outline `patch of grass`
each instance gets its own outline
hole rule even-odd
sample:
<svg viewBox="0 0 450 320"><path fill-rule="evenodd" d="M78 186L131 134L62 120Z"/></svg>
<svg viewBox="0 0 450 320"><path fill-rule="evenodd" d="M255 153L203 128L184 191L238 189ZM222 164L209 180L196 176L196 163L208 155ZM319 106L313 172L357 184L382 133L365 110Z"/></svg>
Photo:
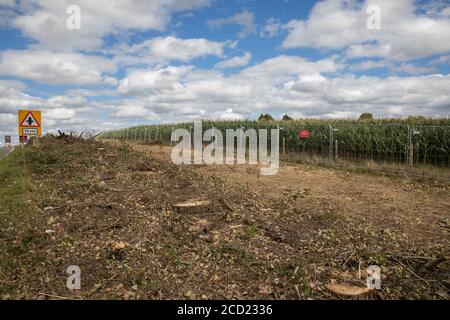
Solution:
<svg viewBox="0 0 450 320"><path fill-rule="evenodd" d="M252 272L256 269L262 267L262 262L255 256L246 250L242 248L237 245L231 244L224 244L220 249L221 254L226 258L231 259L237 265L241 267L245 270Z"/></svg>
<svg viewBox="0 0 450 320"><path fill-rule="evenodd" d="M171 246L163 247L163 252L166 257L172 266L177 267L180 265L180 261L178 253L176 249L177 248L175 248Z"/></svg>
<svg viewBox="0 0 450 320"><path fill-rule="evenodd" d="M297 282L303 279L305 275L303 267L300 267L298 263L292 262L285 262L283 263L279 263L274 265L274 270L275 274L279 277L286 277L296 282Z"/></svg>
<svg viewBox="0 0 450 320"><path fill-rule="evenodd" d="M36 227L39 222L39 218L36 213L33 202L28 198L31 190L31 179L28 166L26 164L25 159L26 148L18 147L7 157L0 161L0 277L0 294L7 293L13 291L15 287L14 282L8 281L27 266L26 268L42 260L41 254L29 255L31 249L41 244L43 240L41 236L36 233Z"/></svg>
<svg viewBox="0 0 450 320"><path fill-rule="evenodd" d="M0 216L2 220L2 224L0 226L3 226L7 219L11 218L18 214L21 214L25 209L25 195L30 190L28 182L29 180L28 172L25 164L24 151L22 148L17 148L7 157L0 162Z"/></svg>
<svg viewBox="0 0 450 320"><path fill-rule="evenodd" d="M253 238L258 235L259 231L257 227L252 225L253 226L246 226L242 229L242 233L240 236L241 239L246 240Z"/></svg>
<svg viewBox="0 0 450 320"><path fill-rule="evenodd" d="M298 289L300 294L304 297L309 297L311 294L311 290L307 274L304 268L301 264L293 262L286 262L284 263L279 263L274 266L274 272L276 275L278 277L286 279L288 283L294 284Z"/></svg>

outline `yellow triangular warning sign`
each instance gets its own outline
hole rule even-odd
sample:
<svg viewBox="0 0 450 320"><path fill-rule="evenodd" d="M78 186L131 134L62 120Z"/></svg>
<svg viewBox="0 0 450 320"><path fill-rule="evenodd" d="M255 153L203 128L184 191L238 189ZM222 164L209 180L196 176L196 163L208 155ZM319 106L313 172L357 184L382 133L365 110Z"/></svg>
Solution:
<svg viewBox="0 0 450 320"><path fill-rule="evenodd" d="M25 118L23 120L21 124L22 127L40 127L40 125L32 113L33 112L29 112Z"/></svg>

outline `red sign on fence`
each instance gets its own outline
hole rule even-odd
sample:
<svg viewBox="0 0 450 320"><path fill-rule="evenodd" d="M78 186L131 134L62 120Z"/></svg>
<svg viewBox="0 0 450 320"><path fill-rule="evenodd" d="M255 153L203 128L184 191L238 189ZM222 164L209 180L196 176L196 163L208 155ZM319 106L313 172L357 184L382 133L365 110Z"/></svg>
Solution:
<svg viewBox="0 0 450 320"><path fill-rule="evenodd" d="M302 129L301 131L300 129L299 135L300 139L309 139L311 137L311 133L310 130L306 129Z"/></svg>
<svg viewBox="0 0 450 320"><path fill-rule="evenodd" d="M26 136L20 136L19 139L21 144L26 144L28 141L28 137Z"/></svg>

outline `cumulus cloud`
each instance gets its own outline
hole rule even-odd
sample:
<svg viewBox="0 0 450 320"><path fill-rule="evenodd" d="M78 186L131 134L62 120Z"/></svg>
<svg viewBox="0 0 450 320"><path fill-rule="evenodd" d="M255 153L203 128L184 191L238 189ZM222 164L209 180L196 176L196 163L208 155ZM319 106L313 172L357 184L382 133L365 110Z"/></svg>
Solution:
<svg viewBox="0 0 450 320"><path fill-rule="evenodd" d="M348 70L353 72L356 71L364 71L384 68L388 70L392 74L407 74L411 75L426 74L431 74L436 73L436 68L433 66L419 66L414 64L408 63L394 63L390 61L382 60L366 60L361 62L355 63L348 66Z"/></svg>
<svg viewBox="0 0 450 320"><path fill-rule="evenodd" d="M40 98L26 93L27 89L26 85L17 81L10 81L0 80L0 132L3 134L17 135L17 111L21 109L39 109L43 111L43 125L45 130L50 130L69 122L73 122L76 117L84 112L83 108L88 102L79 97L73 96L59 96L47 99ZM92 112L84 114L85 118L78 118L78 121L86 123L87 119L92 118Z"/></svg>
<svg viewBox="0 0 450 320"><path fill-rule="evenodd" d="M290 56L282 55L274 58L268 59L257 65L245 69L239 74L239 78L243 78L258 84L266 84L277 85L294 79L301 74L328 73L335 73L343 67L333 59L324 59L313 62L297 56Z"/></svg>
<svg viewBox="0 0 450 320"><path fill-rule="evenodd" d="M112 61L98 56L91 56L75 53L59 53L48 51L42 51L26 50L20 51L14 50L0 51L0 75L11 76L43 83L58 84L74 84L89 85L100 84L105 80L102 74L116 71L116 66Z"/></svg>
<svg viewBox="0 0 450 320"><path fill-rule="evenodd" d="M115 112L113 116L118 118L127 119L155 120L159 119L158 115L145 106L145 104L141 101L131 100L129 101L125 101L119 106L117 111Z"/></svg>
<svg viewBox="0 0 450 320"><path fill-rule="evenodd" d="M88 100L84 97L79 95L72 95L68 96L56 96L52 97L47 100L47 105L48 107L53 109L72 108L80 108L85 106L88 104Z"/></svg>
<svg viewBox="0 0 450 320"><path fill-rule="evenodd" d="M239 56L235 57L219 62L215 67L219 69L223 69L240 67L247 66L250 62L252 58L252 55L248 52L246 52L243 56Z"/></svg>
<svg viewBox="0 0 450 320"><path fill-rule="evenodd" d="M43 99L31 96L24 93L23 91L26 87L25 85L19 82L15 81L10 81L0 80L0 114L12 114L16 112L20 108L26 108L32 106L41 106L43 103Z"/></svg>
<svg viewBox="0 0 450 320"><path fill-rule="evenodd" d="M348 47L347 55L352 58L359 57L382 57L393 60L409 60L443 53L450 50L450 19L445 16L432 16L419 14L419 5L412 0L397 1L383 0L367 0L362 3L354 0L327 0L316 3L307 20L292 20L285 27L290 31L283 43L284 48L310 47L320 49L344 49ZM381 9L381 30L370 30L367 26L368 15L366 9L373 4Z"/></svg>
<svg viewBox="0 0 450 320"><path fill-rule="evenodd" d="M37 41L36 46L40 48L62 50L60 48L82 50L90 50L101 47L105 36L112 33L117 34L125 31L144 30L163 30L169 21L173 13L196 9L209 5L209 0L154 0L150 1L130 0L110 0L106 2L101 1L81 0L74 2L70 0L30 0L21 2L22 6L21 10L26 13L16 17L12 22L13 26L20 29L25 35ZM81 30L68 30L67 25L67 20L70 16L67 12L67 7L76 4L81 10Z"/></svg>
<svg viewBox="0 0 450 320"><path fill-rule="evenodd" d="M227 25L233 25L235 24L241 26L241 31L236 35L241 38L242 38L248 35L252 34L256 32L256 27L254 14L247 10L245 10L234 15L226 18L212 19L208 20L207 23L210 28L220 28Z"/></svg>
<svg viewBox="0 0 450 320"><path fill-rule="evenodd" d="M16 5L14 0L0 0L0 27L9 25L16 15L15 9Z"/></svg>
<svg viewBox="0 0 450 320"><path fill-rule="evenodd" d="M278 20L274 18L271 18L267 19L265 24L262 28L260 32L260 36L265 37L271 38L277 36L279 33L284 27L282 23Z"/></svg>
<svg viewBox="0 0 450 320"><path fill-rule="evenodd" d="M152 70L138 70L130 72L126 78L120 81L119 87L118 89L119 93L126 95L134 95L154 93L169 92L173 91L178 88L182 87L180 80L181 76L185 74L190 68L185 66L181 67L174 67L170 66L162 69Z"/></svg>
<svg viewBox="0 0 450 320"><path fill-rule="evenodd" d="M388 78L346 75L340 75L342 66L331 59L312 61L293 56L279 56L243 70L236 74L227 76L221 72L182 67L182 72L174 67L169 73L167 68L130 73L121 83L127 88L124 92L133 92L142 102L141 108L150 110L158 115L160 119L183 120L206 118L216 119L224 117L233 118L246 118L262 112L288 113L304 117L321 117L356 116L363 112L371 112L379 116L400 116L420 114L427 115L450 115L450 93L447 88L450 83L450 76L435 75L431 76L392 77ZM153 81L163 74L167 77L164 81ZM165 85L155 88L155 82Z"/></svg>
<svg viewBox="0 0 450 320"><path fill-rule="evenodd" d="M289 96L309 100L313 99L317 101L316 109L307 108L303 111L304 115L314 115L320 112L322 116L330 116L332 112L352 112L356 114L368 111L380 116L399 116L420 114L424 115L449 114L450 110L450 93L445 90L446 86L450 84L450 76L434 75L432 76L408 77L391 77L384 79L376 77L360 77L348 76L337 78L314 77L307 79L300 79L290 87Z"/></svg>
<svg viewBox="0 0 450 320"><path fill-rule="evenodd" d="M114 55L114 60L121 65L146 64L153 64L164 63L172 61L179 61L186 62L201 57L210 56L223 57L224 48L230 46L231 42L220 42L210 41L201 38L193 39L180 39L170 36L168 37L159 37L147 40L141 43L132 45L122 45L116 48L110 50L106 50L106 53Z"/></svg>

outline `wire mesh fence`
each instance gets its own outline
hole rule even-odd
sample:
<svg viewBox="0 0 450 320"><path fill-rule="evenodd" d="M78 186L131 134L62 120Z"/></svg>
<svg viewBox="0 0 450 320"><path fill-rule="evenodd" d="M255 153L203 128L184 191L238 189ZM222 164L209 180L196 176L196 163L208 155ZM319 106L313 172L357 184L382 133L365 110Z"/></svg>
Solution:
<svg viewBox="0 0 450 320"><path fill-rule="evenodd" d="M421 126L419 127L412 127L410 133L410 140L412 149L413 165L422 166L427 166L450 167L450 127L442 126Z"/></svg>
<svg viewBox="0 0 450 320"><path fill-rule="evenodd" d="M285 160L294 159L300 162L326 163L332 165L349 165L378 170L400 171L412 174L417 173L425 175L437 168L445 169L437 174L450 178L450 126L413 126L401 124L354 123L348 124L289 124L285 125L274 123L216 122L209 121L203 123L202 129L204 133L208 129L214 128L221 131L224 136L229 129L257 130L264 129L280 129L280 153ZM172 145L172 132L176 129L182 128L187 130L193 135L194 123L185 123L178 125L142 126L108 132L103 134L102 138L129 141L136 141L152 144Z"/></svg>

